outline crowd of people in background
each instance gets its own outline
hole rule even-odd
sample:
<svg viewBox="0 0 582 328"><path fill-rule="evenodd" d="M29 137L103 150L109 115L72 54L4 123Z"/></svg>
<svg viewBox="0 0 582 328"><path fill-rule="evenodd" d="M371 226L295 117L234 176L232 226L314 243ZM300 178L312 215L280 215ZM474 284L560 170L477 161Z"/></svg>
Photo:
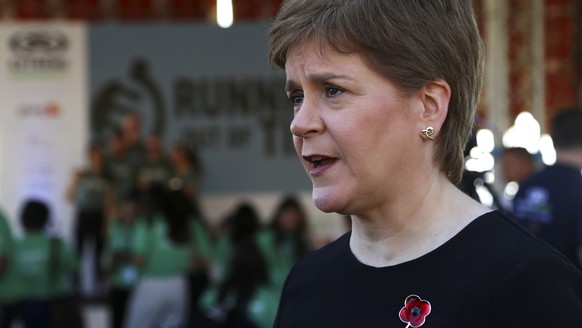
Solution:
<svg viewBox="0 0 582 328"><path fill-rule="evenodd" d="M194 151L184 143L176 143L166 152L161 136L154 133L142 141L140 117L135 113L128 113L105 142L95 142L88 145L86 165L74 172L66 192L66 197L74 207L73 239L71 244L46 233L50 208L41 200L30 200L23 208L21 222L26 231L25 238L14 238L6 219L0 220L0 294L2 327L10 328L18 320L27 328L36 327L83 328L79 305L84 301L105 301L110 309L110 326L114 328L179 327L270 327L275 317L280 292L287 273L298 259L313 248L310 242L307 215L297 197L291 194L283 198L270 221L260 217L254 204L243 200L217 225L210 225L198 205L203 176L202 166ZM64 322L57 322L57 300L72 313ZM87 296L83 281L92 278L95 290ZM83 275L82 262L91 259L89 277Z"/></svg>
<svg viewBox="0 0 582 328"><path fill-rule="evenodd" d="M278 301L287 274L299 259L314 248L309 237L307 214L296 196L289 195L281 199L270 220L263 220L252 202L241 201L217 227L209 225L198 203L203 177L202 166L195 153L184 144L177 142L167 154L159 135L152 134L142 143L140 136L140 117L130 112L105 144L92 143L87 149L87 166L74 173L66 195L75 208L73 245L45 233L51 211L46 203L32 198L23 205L19 220L25 232L22 238L14 238L5 215L0 218L0 294L2 327L10 328L15 321L20 321L24 327L83 327L82 316L73 303L82 299L80 265L88 243L92 243L94 276L110 309L111 328L176 327L271 327L277 311ZM582 146L578 129L582 124L582 111L566 111L555 119L553 130L559 163L538 173L535 157L522 148L504 149L499 164L505 182L514 181L522 187L513 201L499 202L498 207L514 216L536 235L549 241L582 268L582 211L579 199L582 193L579 156ZM350 227L349 215L346 219L346 230Z"/></svg>
<svg viewBox="0 0 582 328"><path fill-rule="evenodd" d="M509 185L510 192L496 192L492 186L483 181L482 173L465 171L461 190L479 200L480 198L476 192L475 185L483 185L492 193L493 207L508 214L523 226L528 232L545 241L562 253L579 268L582 269L582 201L582 136L579 132L582 127L582 109L575 107L562 109L551 119L550 132L556 154L556 162L548 166L543 165L540 157L521 147L507 148L502 149L496 167L499 171L502 182Z"/></svg>
<svg viewBox="0 0 582 328"><path fill-rule="evenodd" d="M564 255L582 271L582 178L581 174L582 164L582 137L580 133L582 126L582 110L578 108L562 110L554 116L551 123L551 134L556 154L556 162L551 166L547 166L525 178L519 183L519 189L513 200L512 216L533 234L548 243Z"/></svg>

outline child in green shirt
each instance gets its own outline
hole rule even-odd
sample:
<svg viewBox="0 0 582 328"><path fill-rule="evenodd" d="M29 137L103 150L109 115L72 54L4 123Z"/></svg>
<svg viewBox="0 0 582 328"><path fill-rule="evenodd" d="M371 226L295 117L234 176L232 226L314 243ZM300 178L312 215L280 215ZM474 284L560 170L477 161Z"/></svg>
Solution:
<svg viewBox="0 0 582 328"><path fill-rule="evenodd" d="M72 250L62 240L49 236L44 232L49 216L49 208L44 202L36 200L30 200L25 203L21 216L21 222L25 231L24 237L16 241L14 245L11 270L14 275L14 282L15 294L20 301L19 311L24 327L41 327L51 321L51 301L69 294L73 291L70 284L77 265L76 258Z"/></svg>

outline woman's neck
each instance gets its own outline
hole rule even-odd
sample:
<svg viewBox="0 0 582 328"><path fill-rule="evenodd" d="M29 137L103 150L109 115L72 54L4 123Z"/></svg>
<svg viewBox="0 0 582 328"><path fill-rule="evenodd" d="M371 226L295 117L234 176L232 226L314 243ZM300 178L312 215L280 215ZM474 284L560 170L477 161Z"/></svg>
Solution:
<svg viewBox="0 0 582 328"><path fill-rule="evenodd" d="M383 211L381 215L373 217L352 216L352 233L350 241L350 246L356 258L364 264L376 267L382 267L394 265L415 259L435 249L449 240L477 217L489 211L489 209L476 202L464 194L447 180L443 175L439 175L428 187L425 194L415 192L413 195L403 195L398 202Z"/></svg>

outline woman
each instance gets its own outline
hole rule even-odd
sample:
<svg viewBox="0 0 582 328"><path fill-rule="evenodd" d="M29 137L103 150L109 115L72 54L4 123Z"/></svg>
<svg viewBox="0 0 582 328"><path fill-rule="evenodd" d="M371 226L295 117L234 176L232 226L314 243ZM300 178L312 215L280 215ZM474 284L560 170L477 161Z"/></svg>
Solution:
<svg viewBox="0 0 582 328"><path fill-rule="evenodd" d="M563 256L528 234L510 219L477 203L457 188L463 169L463 149L471 130L482 81L483 63L482 45L469 0L430 1L410 0L290 0L284 3L269 32L269 60L286 71L287 78L286 91L295 113L291 126L296 151L312 182L314 203L323 211L352 215L352 231L320 250L304 257L287 277L275 327L420 327L426 322L428 327L580 327L582 323L582 274Z"/></svg>

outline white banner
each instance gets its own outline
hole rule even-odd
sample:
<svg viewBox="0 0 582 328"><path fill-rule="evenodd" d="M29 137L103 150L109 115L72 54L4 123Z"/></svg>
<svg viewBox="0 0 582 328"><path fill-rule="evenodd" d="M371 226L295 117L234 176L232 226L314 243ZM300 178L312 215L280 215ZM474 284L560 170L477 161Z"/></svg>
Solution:
<svg viewBox="0 0 582 328"><path fill-rule="evenodd" d="M65 200L65 191L73 170L83 164L88 135L86 57L86 27L81 24L48 24L0 24L0 206L9 215L16 232L20 231L19 217L22 204L26 199L33 198L45 201L50 205L52 228L68 239L71 233L72 206Z"/></svg>

